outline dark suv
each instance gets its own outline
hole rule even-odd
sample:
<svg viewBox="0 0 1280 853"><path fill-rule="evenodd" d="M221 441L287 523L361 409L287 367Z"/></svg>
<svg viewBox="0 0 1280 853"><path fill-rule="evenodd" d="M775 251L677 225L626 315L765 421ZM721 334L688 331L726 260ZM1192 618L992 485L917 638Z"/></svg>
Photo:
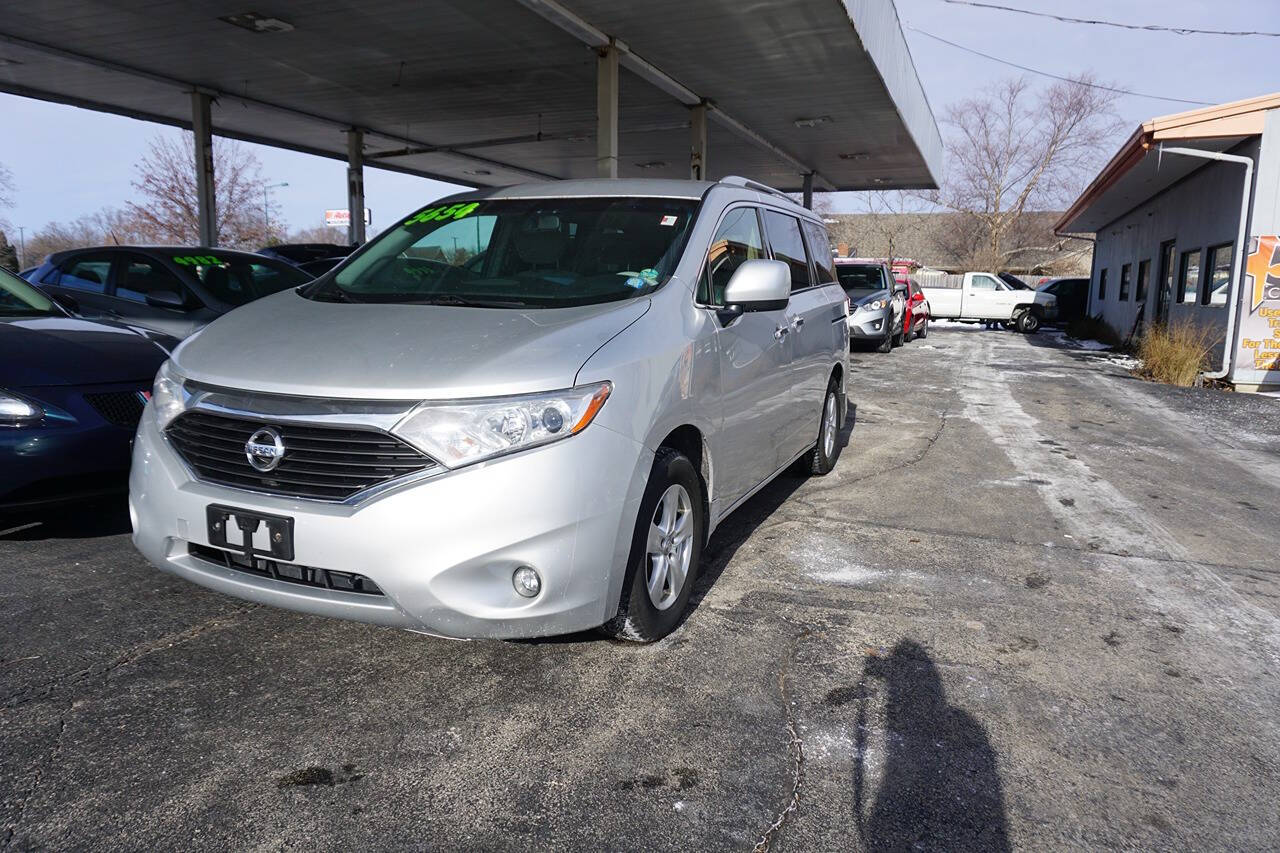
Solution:
<svg viewBox="0 0 1280 853"><path fill-rule="evenodd" d="M286 262L256 254L204 247L150 247L114 246L69 250L50 255L28 278L64 305L85 317L103 317L148 327L182 339L228 311L263 296L308 283L314 277Z"/></svg>

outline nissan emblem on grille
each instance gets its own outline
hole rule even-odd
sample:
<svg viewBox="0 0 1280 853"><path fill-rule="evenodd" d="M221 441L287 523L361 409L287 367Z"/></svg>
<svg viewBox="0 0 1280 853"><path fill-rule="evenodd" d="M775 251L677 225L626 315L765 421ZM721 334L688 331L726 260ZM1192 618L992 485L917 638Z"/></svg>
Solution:
<svg viewBox="0 0 1280 853"><path fill-rule="evenodd" d="M285 453L285 448L282 437L279 432L270 427L263 427L254 432L245 444L245 455L252 467L261 472L268 472L274 470L281 462Z"/></svg>

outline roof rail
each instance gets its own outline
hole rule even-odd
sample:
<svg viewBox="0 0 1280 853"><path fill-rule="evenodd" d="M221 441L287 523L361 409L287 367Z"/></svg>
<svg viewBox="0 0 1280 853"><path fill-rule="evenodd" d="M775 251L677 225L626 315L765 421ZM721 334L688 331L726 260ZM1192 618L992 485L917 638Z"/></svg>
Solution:
<svg viewBox="0 0 1280 853"><path fill-rule="evenodd" d="M783 192L767 185L744 177L734 175L721 178L718 183L747 188L766 193L785 199L795 205L796 203L795 199Z"/></svg>

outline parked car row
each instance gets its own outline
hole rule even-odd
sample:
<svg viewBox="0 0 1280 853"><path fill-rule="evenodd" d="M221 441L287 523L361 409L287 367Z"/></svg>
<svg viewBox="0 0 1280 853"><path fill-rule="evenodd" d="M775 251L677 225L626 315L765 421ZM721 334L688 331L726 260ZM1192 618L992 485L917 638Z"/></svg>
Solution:
<svg viewBox="0 0 1280 853"><path fill-rule="evenodd" d="M157 568L226 594L287 608L456 637L528 637L598 628L624 640L653 641L669 633L684 617L707 538L730 513L790 466L821 476L835 465L846 408L846 355L852 341L887 350L928 333L931 317L990 314L972 274L955 293L937 296L874 260L832 258L823 221L779 192L744 178L718 181L577 181L458 194L421 209L347 257L314 257L343 247L271 247L272 256L204 248L114 247L55 253L31 275L41 288L4 276L0 345L35 356L10 360L0 379L0 423L8 457L0 500L25 506L49 497L65 474L82 487L123 471L132 437L128 503L135 545ZM1008 317L1040 316L1055 297L1025 290L1003 302ZM332 259L335 267L314 280L302 266Z"/></svg>
<svg viewBox="0 0 1280 853"><path fill-rule="evenodd" d="M834 262L838 278L850 301L849 325L851 346L870 346L885 354L917 337L926 338L931 315L930 307L921 287L910 280L899 281L887 263L878 260L857 258L835 258Z"/></svg>

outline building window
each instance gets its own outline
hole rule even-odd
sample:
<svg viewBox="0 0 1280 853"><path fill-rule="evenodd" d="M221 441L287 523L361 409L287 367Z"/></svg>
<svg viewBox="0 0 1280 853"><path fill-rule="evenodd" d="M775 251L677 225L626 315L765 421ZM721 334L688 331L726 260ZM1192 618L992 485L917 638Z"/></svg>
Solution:
<svg viewBox="0 0 1280 853"><path fill-rule="evenodd" d="M1232 274L1232 244L1229 243L1209 248L1208 253L1208 271L1209 277L1202 298L1202 304L1213 306L1226 306Z"/></svg>
<svg viewBox="0 0 1280 853"><path fill-rule="evenodd" d="M1150 265L1150 259L1139 262L1135 296L1135 301L1141 305L1145 305L1147 296L1149 279Z"/></svg>
<svg viewBox="0 0 1280 853"><path fill-rule="evenodd" d="M1122 266L1119 286L1118 301L1123 302L1128 301L1130 297L1130 292L1131 272L1132 264L1124 264Z"/></svg>
<svg viewBox="0 0 1280 853"><path fill-rule="evenodd" d="M1197 250L1184 252L1181 257L1180 270L1180 285L1177 296L1177 303L1195 303L1199 287L1201 252Z"/></svg>
<svg viewBox="0 0 1280 853"><path fill-rule="evenodd" d="M1106 298L1106 290L1108 269L1104 269L1100 270L1098 284L1098 299L1103 302Z"/></svg>

